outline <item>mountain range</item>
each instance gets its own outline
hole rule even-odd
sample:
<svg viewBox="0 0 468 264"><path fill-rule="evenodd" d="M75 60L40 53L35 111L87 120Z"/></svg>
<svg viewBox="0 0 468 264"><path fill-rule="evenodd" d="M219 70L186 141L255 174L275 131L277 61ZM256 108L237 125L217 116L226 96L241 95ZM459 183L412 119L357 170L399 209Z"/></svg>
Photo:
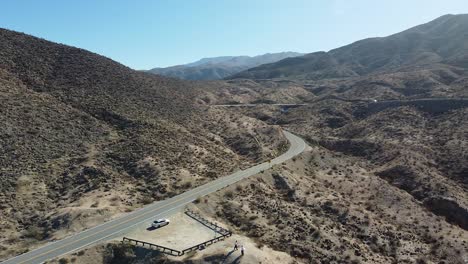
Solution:
<svg viewBox="0 0 468 264"><path fill-rule="evenodd" d="M468 66L468 15L446 15L425 24L420 25L390 36L365 39L327 52L315 52L300 57L288 58L275 63L261 65L236 74L229 78L251 78L255 79L284 78L305 79L314 80L340 78L355 77L402 71L406 72L424 68L433 69L443 67L456 72Z"/></svg>
<svg viewBox="0 0 468 264"><path fill-rule="evenodd" d="M280 53L269 53L252 57L248 56L227 56L208 58L204 58L195 62L191 63L164 68L154 68L148 71L151 73L188 80L213 80L222 79L237 73L262 64L275 62L287 58L300 56L304 54L293 52L282 52Z"/></svg>
<svg viewBox="0 0 468 264"><path fill-rule="evenodd" d="M311 263L466 263L468 232L468 99L468 15L445 15L430 22L387 37L365 39L327 52L317 52L300 56L296 53L268 54L251 58L246 56L209 58L168 69L168 76L133 70L112 60L85 50L51 42L14 31L0 29L0 250L0 260L8 258L156 201L165 199L227 174L276 157L288 148L280 126L306 140L308 145L305 151L291 160L193 201L191 208L233 232L233 236L185 258L169 259L156 252L141 257L139 248L119 242L107 241L61 257L58 263L203 263L222 262L234 257L230 262ZM252 241L245 256L226 250L236 242ZM199 235L181 228L184 238ZM157 232L142 226L146 237ZM212 81L188 81L183 79L221 79Z"/></svg>
<svg viewBox="0 0 468 264"><path fill-rule="evenodd" d="M219 83L208 98L212 104L228 104L237 111L272 124L279 124L306 139L313 150L280 169L251 180L243 186L253 186L242 194L236 194L234 201L218 209L215 214L263 244L299 256L308 263L465 263L468 237L468 136L468 15L445 15L430 22L387 37L366 39L326 52L318 52L259 66L230 77L225 83ZM281 201L282 205L270 203L266 200ZM237 104L255 105L251 107L236 107ZM256 220L246 217L249 213L255 216ZM274 104L292 104L280 107Z"/></svg>

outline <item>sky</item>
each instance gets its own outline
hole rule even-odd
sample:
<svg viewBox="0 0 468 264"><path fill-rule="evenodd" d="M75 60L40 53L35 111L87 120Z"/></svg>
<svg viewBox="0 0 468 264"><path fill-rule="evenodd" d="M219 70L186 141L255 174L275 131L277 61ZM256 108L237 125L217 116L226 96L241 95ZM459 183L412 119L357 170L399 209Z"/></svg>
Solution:
<svg viewBox="0 0 468 264"><path fill-rule="evenodd" d="M429 21L446 14L468 13L468 0L264 0L66 0L3 0L0 9L0 27L26 33L52 41L86 49L105 56L138 70L182 64L195 61L201 58L232 55L257 55L271 52L293 51L307 53L318 51L327 51L367 37L386 36Z"/></svg>

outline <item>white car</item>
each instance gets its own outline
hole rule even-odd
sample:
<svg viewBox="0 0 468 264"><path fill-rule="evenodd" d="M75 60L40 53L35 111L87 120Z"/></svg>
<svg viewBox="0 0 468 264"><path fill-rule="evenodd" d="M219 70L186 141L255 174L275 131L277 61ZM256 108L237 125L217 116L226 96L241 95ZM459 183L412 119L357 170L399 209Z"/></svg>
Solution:
<svg viewBox="0 0 468 264"><path fill-rule="evenodd" d="M151 226L154 228L159 228L167 225L171 222L167 219L160 219L153 221L153 222Z"/></svg>

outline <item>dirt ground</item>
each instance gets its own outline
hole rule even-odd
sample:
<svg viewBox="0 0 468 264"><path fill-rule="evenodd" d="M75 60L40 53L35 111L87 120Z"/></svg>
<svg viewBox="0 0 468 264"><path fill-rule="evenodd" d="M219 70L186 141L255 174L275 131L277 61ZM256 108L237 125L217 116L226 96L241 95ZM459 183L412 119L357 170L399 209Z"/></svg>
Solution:
<svg viewBox="0 0 468 264"><path fill-rule="evenodd" d="M239 235L233 235L225 240L210 246L201 251L198 251L194 254L189 255L182 260L186 261L191 260L193 261L198 260L204 260L208 263L213 263L209 260L211 256L216 256L223 255L222 262L220 263L269 263L271 264L276 263L280 264L299 263L287 253L276 251L266 246L259 247L254 241L247 237ZM233 248L235 241L238 241L239 245L243 245L245 249L244 256L242 256L240 250L234 251ZM180 260L180 258L170 257L174 260Z"/></svg>
<svg viewBox="0 0 468 264"><path fill-rule="evenodd" d="M144 224L140 225L130 232L125 235L125 237L139 240L167 247L178 250L182 250L214 238L217 234L197 221L191 218L182 212L179 212L167 218L171 221L169 225L156 229L149 228L150 224ZM121 241L121 237L116 240Z"/></svg>
<svg viewBox="0 0 468 264"><path fill-rule="evenodd" d="M460 227L447 223L443 217L432 214L409 194L389 185L386 181L374 175L372 171L366 169L360 161L314 146L299 156L285 163L205 197L196 205L204 216L223 221L234 233L251 237L260 243L278 250L283 250L293 256L296 260L308 263L466 263L467 232Z"/></svg>
<svg viewBox="0 0 468 264"><path fill-rule="evenodd" d="M148 225L141 225L124 236L126 237L144 241L164 246L178 250L182 250L189 247L211 239L220 234L214 234L214 231L206 227L181 211L167 218L171 221L169 225L155 230L148 229ZM265 246L260 247L253 241L246 237L235 234L225 240L209 246L206 249L185 255L181 257L168 257L174 261L199 260L208 259L212 256L223 256L223 263L294 263L293 259L286 253L275 251ZM245 254L242 258L240 250L234 252L233 247L237 240L239 247L243 245L245 249ZM213 219L207 218L210 222L216 222L219 226L224 226L223 224L215 221Z"/></svg>
<svg viewBox="0 0 468 264"><path fill-rule="evenodd" d="M241 235L233 234L232 236L224 240L209 246L203 250L189 253L181 257L167 257L174 263L182 263L191 261L195 263L279 263L277 264L299 263L287 253L276 251L264 245L257 245L256 242L249 238ZM126 234L125 237L141 240L179 250L189 247L213 238L215 233L211 230L182 212L179 212L167 218L172 222L169 225L155 230L148 230L149 223L143 224ZM86 263L103 263L105 257L106 245L96 245L96 246L65 256L61 258L77 264ZM240 250L234 252L233 247L236 241L245 248L245 255L242 256ZM215 222L221 226L224 226L210 218L206 218L212 222ZM111 242L119 243L121 237ZM50 262L51 263L58 263L58 259Z"/></svg>

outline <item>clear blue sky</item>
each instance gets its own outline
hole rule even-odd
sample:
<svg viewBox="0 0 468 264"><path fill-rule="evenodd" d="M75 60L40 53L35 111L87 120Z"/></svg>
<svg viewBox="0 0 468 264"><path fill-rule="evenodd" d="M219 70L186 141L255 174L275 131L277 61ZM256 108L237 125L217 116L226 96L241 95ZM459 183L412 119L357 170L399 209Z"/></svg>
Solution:
<svg viewBox="0 0 468 264"><path fill-rule="evenodd" d="M310 52L332 49L366 37L385 36L431 20L448 13L468 13L468 0L280 0L90 0L11 0L2 1L0 11L0 27L27 33L50 40L86 49L111 58L135 69L147 69L158 66L167 66L191 62L201 58L226 55L255 55L271 52L289 51Z"/></svg>

